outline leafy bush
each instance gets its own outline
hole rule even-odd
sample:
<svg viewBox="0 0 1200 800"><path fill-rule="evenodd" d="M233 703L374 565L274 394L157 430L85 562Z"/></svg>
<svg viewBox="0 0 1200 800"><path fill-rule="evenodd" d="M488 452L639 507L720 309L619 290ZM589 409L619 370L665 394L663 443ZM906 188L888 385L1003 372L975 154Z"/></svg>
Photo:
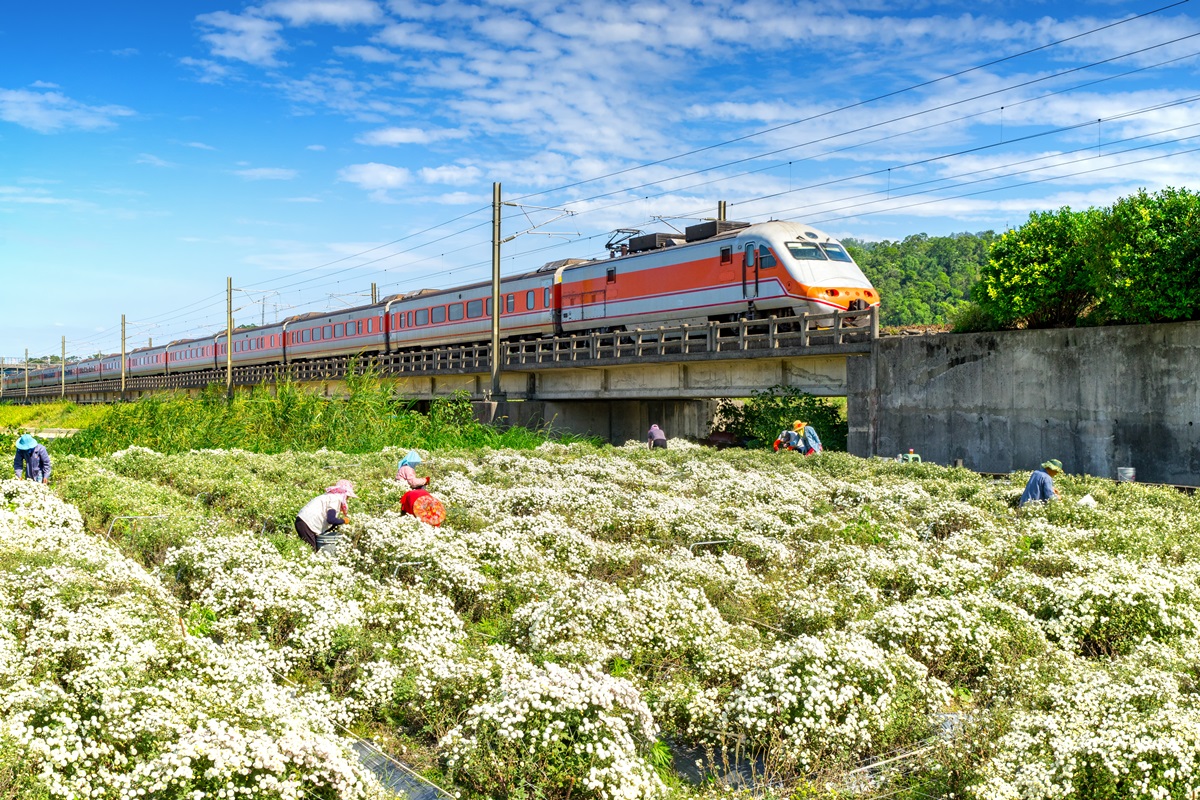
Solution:
<svg viewBox="0 0 1200 800"><path fill-rule="evenodd" d="M1200 194L1179 189L1169 188L1150 195L1143 189L1136 194L1119 200L1108 210L1101 234L1100 257L1095 266L1107 319L1116 322L1154 322L1195 319L1200 317Z"/></svg>
<svg viewBox="0 0 1200 800"><path fill-rule="evenodd" d="M750 399L743 401L723 399L718 402L713 430L731 433L739 439L757 446L770 448L780 431L792 428L794 420L801 420L815 426L826 450L845 451L848 434L848 424L841 407L828 400L819 399L792 387L776 386L761 392L754 392Z"/></svg>
<svg viewBox="0 0 1200 800"><path fill-rule="evenodd" d="M1094 241L1103 219L1103 213L1094 209L1078 212L1065 207L1056 212L1034 212L1022 227L1005 232L992 246L988 261L972 294L974 301L1002 326L1013 328L1037 328L1071 326L1096 307L1099 298L1090 261Z"/></svg>

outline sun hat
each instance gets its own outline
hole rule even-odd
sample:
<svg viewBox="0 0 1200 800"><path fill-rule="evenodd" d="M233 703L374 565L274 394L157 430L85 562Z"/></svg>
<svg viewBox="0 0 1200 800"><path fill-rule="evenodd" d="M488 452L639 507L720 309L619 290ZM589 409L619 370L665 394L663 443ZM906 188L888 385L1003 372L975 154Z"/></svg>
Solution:
<svg viewBox="0 0 1200 800"><path fill-rule="evenodd" d="M797 420L793 422L793 429L796 430L806 427L807 423Z"/></svg>
<svg viewBox="0 0 1200 800"><path fill-rule="evenodd" d="M1051 459L1041 463L1041 468L1045 470L1053 470L1057 472L1063 472L1063 464L1057 459Z"/></svg>
<svg viewBox="0 0 1200 800"><path fill-rule="evenodd" d="M333 486L327 488L326 493L344 494L349 498L355 498L358 496L354 491L353 483L346 479L341 479Z"/></svg>
<svg viewBox="0 0 1200 800"><path fill-rule="evenodd" d="M420 455L414 450L409 450L399 463L398 468L406 465L414 467L422 462Z"/></svg>
<svg viewBox="0 0 1200 800"><path fill-rule="evenodd" d="M38 444L35 438L27 433L20 436L16 444L16 449L21 450L26 450L33 449Z"/></svg>

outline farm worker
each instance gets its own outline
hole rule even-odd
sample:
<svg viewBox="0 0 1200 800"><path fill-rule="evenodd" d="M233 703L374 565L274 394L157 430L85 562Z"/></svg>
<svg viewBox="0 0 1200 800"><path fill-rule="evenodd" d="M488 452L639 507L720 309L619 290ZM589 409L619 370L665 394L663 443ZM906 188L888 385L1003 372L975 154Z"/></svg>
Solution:
<svg viewBox="0 0 1200 800"><path fill-rule="evenodd" d="M351 481L343 479L326 489L326 493L311 500L300 510L295 521L295 528L299 536L317 551L336 542L339 536L338 527L349 522L348 511L348 499L357 497Z"/></svg>
<svg viewBox="0 0 1200 800"><path fill-rule="evenodd" d="M404 482L412 489L428 487L430 478L419 478L413 468L423 462L417 451L409 450L399 463L395 481Z"/></svg>
<svg viewBox="0 0 1200 800"><path fill-rule="evenodd" d="M799 451L806 455L822 452L823 448L815 428L804 421L796 420L793 424L792 430L783 430L775 441L774 449L777 453L781 448L786 451Z"/></svg>
<svg viewBox="0 0 1200 800"><path fill-rule="evenodd" d="M1042 463L1039 469L1033 471L1018 504L1022 506L1031 501L1046 501L1057 499L1060 495L1059 490L1054 487L1053 477L1061 473L1063 469L1061 461L1053 458Z"/></svg>
<svg viewBox="0 0 1200 800"><path fill-rule="evenodd" d="M401 501L401 514L411 514L421 521L434 526L440 526L445 519L446 514L443 504L422 487L406 492Z"/></svg>
<svg viewBox="0 0 1200 800"><path fill-rule="evenodd" d="M667 437L664 431L656 424L652 424L647 434L648 447L652 449L656 448L667 449Z"/></svg>
<svg viewBox="0 0 1200 800"><path fill-rule="evenodd" d="M24 477L43 483L47 483L51 474L51 462L46 448L37 442L31 434L22 434L16 442L16 455L14 461L14 479L20 479Z"/></svg>

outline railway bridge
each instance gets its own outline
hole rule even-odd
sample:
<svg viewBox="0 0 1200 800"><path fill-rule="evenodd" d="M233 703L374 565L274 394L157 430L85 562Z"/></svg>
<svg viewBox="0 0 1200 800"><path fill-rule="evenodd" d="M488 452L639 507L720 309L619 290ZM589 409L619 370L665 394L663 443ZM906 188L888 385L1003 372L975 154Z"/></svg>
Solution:
<svg viewBox="0 0 1200 800"><path fill-rule="evenodd" d="M483 343L387 354L375 354L239 367L150 376L138 376L18 390L12 398L18 402L64 397L81 403L132 400L159 390L198 391L209 385L256 386L286 380L315 387L331 396L345 393L348 374L369 370L395 381L397 393L422 402L467 391L484 419L505 418L513 424L543 424L618 441L642 436L653 421L675 436L704 437L718 399L742 397L775 386L790 386L817 396L844 396L847 392L847 358L869 354L873 340L879 336L878 316L872 311L840 312L794 317L580 335L502 343L500 396L491 396L491 346Z"/></svg>

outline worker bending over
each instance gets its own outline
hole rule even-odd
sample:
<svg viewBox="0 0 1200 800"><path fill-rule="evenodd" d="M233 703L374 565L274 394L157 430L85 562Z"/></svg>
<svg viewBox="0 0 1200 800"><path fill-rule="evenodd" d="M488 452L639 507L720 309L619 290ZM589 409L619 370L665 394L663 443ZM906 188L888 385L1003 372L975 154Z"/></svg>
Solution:
<svg viewBox="0 0 1200 800"><path fill-rule="evenodd" d="M1061 473L1063 469L1062 463L1056 459L1051 459L1042 463L1039 470L1034 470L1029 479L1019 502L1021 506L1034 501L1047 501L1058 498L1060 494L1059 490L1054 486L1053 477Z"/></svg>
<svg viewBox="0 0 1200 800"><path fill-rule="evenodd" d="M16 455L14 461L14 478L19 480L23 477L42 483L47 483L51 474L51 463L49 455L45 447L37 442L31 434L22 434L16 442Z"/></svg>
<svg viewBox="0 0 1200 800"><path fill-rule="evenodd" d="M340 534L338 529L349 521L348 510L348 499L357 497L351 481L343 479L338 481L334 486L327 488L326 493L311 500L301 509L295 520L295 528L299 536L318 552L324 548L337 543Z"/></svg>
<svg viewBox="0 0 1200 800"><path fill-rule="evenodd" d="M420 456L415 450L409 450L399 463L395 480L400 483L406 483L410 489L427 488L431 479L417 476L414 468L423 462Z"/></svg>
<svg viewBox="0 0 1200 800"><path fill-rule="evenodd" d="M798 420L793 422L792 430L783 430L774 443L774 449L777 453L781 450L802 452L805 456L823 452L823 447L819 437L814 427L803 421Z"/></svg>

